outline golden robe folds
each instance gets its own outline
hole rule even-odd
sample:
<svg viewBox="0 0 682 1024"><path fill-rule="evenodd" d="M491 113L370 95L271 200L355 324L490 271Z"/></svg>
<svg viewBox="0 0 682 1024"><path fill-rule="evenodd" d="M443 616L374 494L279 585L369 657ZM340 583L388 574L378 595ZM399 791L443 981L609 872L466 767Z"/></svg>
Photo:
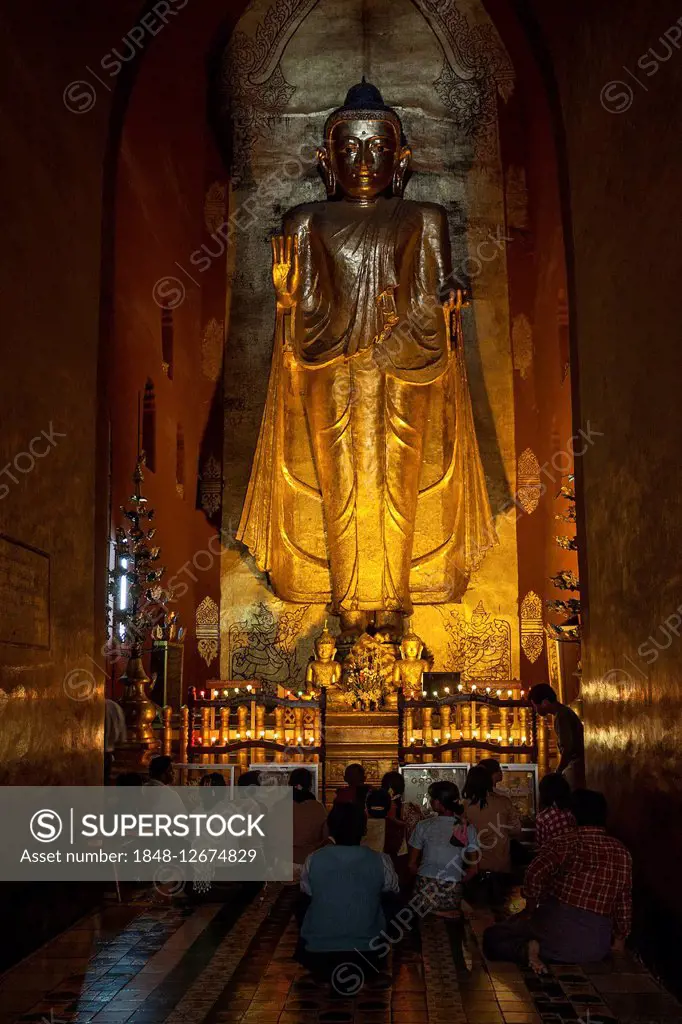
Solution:
<svg viewBox="0 0 682 1024"><path fill-rule="evenodd" d="M369 206L344 202L311 203L292 210L284 218L284 236L298 236L302 299L290 310L278 309L269 390L238 537L251 551L259 568L268 573L276 595L291 602L330 602L335 614L363 611L411 612L412 603L437 603L460 600L472 571L496 538L475 433L463 354L459 312L441 304L439 294L450 273L450 249L445 210L436 205L382 197Z"/></svg>

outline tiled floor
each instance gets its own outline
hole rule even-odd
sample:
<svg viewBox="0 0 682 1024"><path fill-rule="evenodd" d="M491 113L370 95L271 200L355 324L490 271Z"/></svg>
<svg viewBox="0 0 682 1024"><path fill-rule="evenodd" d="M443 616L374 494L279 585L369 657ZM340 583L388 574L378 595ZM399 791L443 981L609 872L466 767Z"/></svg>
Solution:
<svg viewBox="0 0 682 1024"><path fill-rule="evenodd" d="M465 927L436 918L401 922L386 930L393 942L378 974L370 965L345 969L335 988L318 986L292 958L297 934L292 914L296 891L290 887L271 886L257 894L237 888L224 903L154 906L140 902L110 907L81 922L0 979L0 1024L80 1022L103 1024L376 1024L561 1024L568 1021L587 1024L682 1024L682 1009L631 955L591 967L559 966L543 980L512 965L486 963L480 952L480 935L492 918L490 910L476 909Z"/></svg>

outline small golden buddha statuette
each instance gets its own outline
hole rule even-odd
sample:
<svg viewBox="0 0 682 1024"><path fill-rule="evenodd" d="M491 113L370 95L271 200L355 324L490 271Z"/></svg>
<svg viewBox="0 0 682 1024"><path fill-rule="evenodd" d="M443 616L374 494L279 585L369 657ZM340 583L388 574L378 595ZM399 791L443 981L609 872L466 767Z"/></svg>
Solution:
<svg viewBox="0 0 682 1024"><path fill-rule="evenodd" d="M430 671L431 666L428 660L422 658L424 646L422 640L411 631L403 636L400 646L401 658L395 664L393 671L393 682L396 689L402 687L408 698L412 692L421 696L422 682L424 672Z"/></svg>
<svg viewBox="0 0 682 1024"><path fill-rule="evenodd" d="M335 660L336 646L335 638L329 631L325 620L324 630L315 640L316 659L309 663L306 674L306 684L309 689L317 689L323 686L327 688L337 686L341 680L342 670L340 663Z"/></svg>

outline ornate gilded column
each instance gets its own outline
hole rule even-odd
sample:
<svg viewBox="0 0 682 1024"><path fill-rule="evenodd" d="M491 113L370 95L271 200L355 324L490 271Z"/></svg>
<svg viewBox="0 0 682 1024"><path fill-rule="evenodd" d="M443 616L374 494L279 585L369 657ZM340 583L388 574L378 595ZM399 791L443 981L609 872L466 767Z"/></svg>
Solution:
<svg viewBox="0 0 682 1024"><path fill-rule="evenodd" d="M431 707L422 707L422 735L424 746L433 746L432 710ZM433 755L425 753L424 759L427 763L433 761Z"/></svg>
<svg viewBox="0 0 682 1024"><path fill-rule="evenodd" d="M471 719L472 717L472 703L467 703L462 705L461 709L462 717L462 726L461 730L463 742L471 741L472 737ZM462 754L462 760L471 763L473 755L472 747L465 747Z"/></svg>
<svg viewBox="0 0 682 1024"><path fill-rule="evenodd" d="M479 712L479 736L481 741L486 741L489 739L490 727L490 707L486 704L481 704Z"/></svg>
<svg viewBox="0 0 682 1024"><path fill-rule="evenodd" d="M275 741L281 744L285 744L284 721L284 708L278 705L275 709L275 733L274 737ZM275 751L275 761L279 763L283 762L283 755L281 751Z"/></svg>
<svg viewBox="0 0 682 1024"><path fill-rule="evenodd" d="M189 708L184 704L180 710L180 748L178 760L181 764L187 761L190 735L189 726ZM181 784L186 784L186 770L183 769L181 775L182 780Z"/></svg>
<svg viewBox="0 0 682 1024"><path fill-rule="evenodd" d="M247 739L248 723L248 712L249 710L247 706L242 705L238 707L238 735L241 740ZM249 748L245 748L238 751L238 762L240 767L240 771L244 771L248 770L249 758Z"/></svg>
<svg viewBox="0 0 682 1024"><path fill-rule="evenodd" d="M304 762L304 756L302 752L302 748L304 741L304 717L303 708L297 706L294 710L294 728L295 734L294 739L298 752L294 754L293 759L296 762Z"/></svg>
<svg viewBox="0 0 682 1024"><path fill-rule="evenodd" d="M265 705L256 704L255 713L255 725L256 737L259 739L265 739ZM266 753L265 748L259 747L254 749L257 756L253 760L264 762L266 759Z"/></svg>
<svg viewBox="0 0 682 1024"><path fill-rule="evenodd" d="M503 707L499 709L500 725L500 742L501 746L505 746L509 745L509 709ZM509 763L509 754L500 754L500 759L501 763Z"/></svg>
<svg viewBox="0 0 682 1024"><path fill-rule="evenodd" d="M519 708L519 721L520 735L519 740L521 744L526 745L530 742L530 733L529 710L527 706L523 706ZM520 763L528 763L530 759L528 754L521 754L518 759Z"/></svg>
<svg viewBox="0 0 682 1024"><path fill-rule="evenodd" d="M540 779L549 772L549 745L548 726L545 718L538 715L537 720L538 767L538 772Z"/></svg>
<svg viewBox="0 0 682 1024"><path fill-rule="evenodd" d="M162 751L165 756L172 757L172 717L173 709L169 706L165 706L162 710ZM184 761L184 758L179 759Z"/></svg>
<svg viewBox="0 0 682 1024"><path fill-rule="evenodd" d="M219 712L219 746L226 746L229 742L229 712L230 710L228 706L222 706ZM229 755L225 754L220 754L219 759L220 763L227 763L229 759Z"/></svg>
<svg viewBox="0 0 682 1024"><path fill-rule="evenodd" d="M451 721L451 707L448 705L442 705L440 710L441 728L441 733L440 738L441 744L450 742L451 737L450 723ZM452 751L444 751L442 755L443 762L452 762Z"/></svg>
<svg viewBox="0 0 682 1024"><path fill-rule="evenodd" d="M211 746L211 738L210 734L211 728L211 708L206 706L201 708L201 740L202 746L207 747ZM204 754L201 755L201 763L209 763L210 759L210 755Z"/></svg>
<svg viewBox="0 0 682 1024"><path fill-rule="evenodd" d="M404 730L405 734L404 738L405 748L409 747L414 735L414 710L410 708L405 710L404 725Z"/></svg>

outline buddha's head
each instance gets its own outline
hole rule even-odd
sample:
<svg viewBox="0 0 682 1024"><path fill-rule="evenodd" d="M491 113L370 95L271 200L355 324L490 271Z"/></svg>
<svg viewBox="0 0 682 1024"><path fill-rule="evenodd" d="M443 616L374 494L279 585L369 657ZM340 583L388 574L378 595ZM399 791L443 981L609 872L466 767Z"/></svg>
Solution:
<svg viewBox="0 0 682 1024"><path fill-rule="evenodd" d="M423 644L420 638L415 634L411 632L403 637L400 645L402 656L404 660L418 660L421 656L423 648Z"/></svg>
<svg viewBox="0 0 682 1024"><path fill-rule="evenodd" d="M324 176L328 194L333 197L339 191L352 201L370 203L378 196L390 190L396 195L402 195L411 152L405 141L400 120L396 112L385 104L378 89L363 79L361 83L349 89L344 106L334 111L327 120L325 127L325 145L318 150L318 157Z"/></svg>
<svg viewBox="0 0 682 1024"><path fill-rule="evenodd" d="M322 632L317 638L315 642L315 650L319 661L325 662L329 662L333 659L336 649L336 643L333 635L329 632L325 622L325 626Z"/></svg>

